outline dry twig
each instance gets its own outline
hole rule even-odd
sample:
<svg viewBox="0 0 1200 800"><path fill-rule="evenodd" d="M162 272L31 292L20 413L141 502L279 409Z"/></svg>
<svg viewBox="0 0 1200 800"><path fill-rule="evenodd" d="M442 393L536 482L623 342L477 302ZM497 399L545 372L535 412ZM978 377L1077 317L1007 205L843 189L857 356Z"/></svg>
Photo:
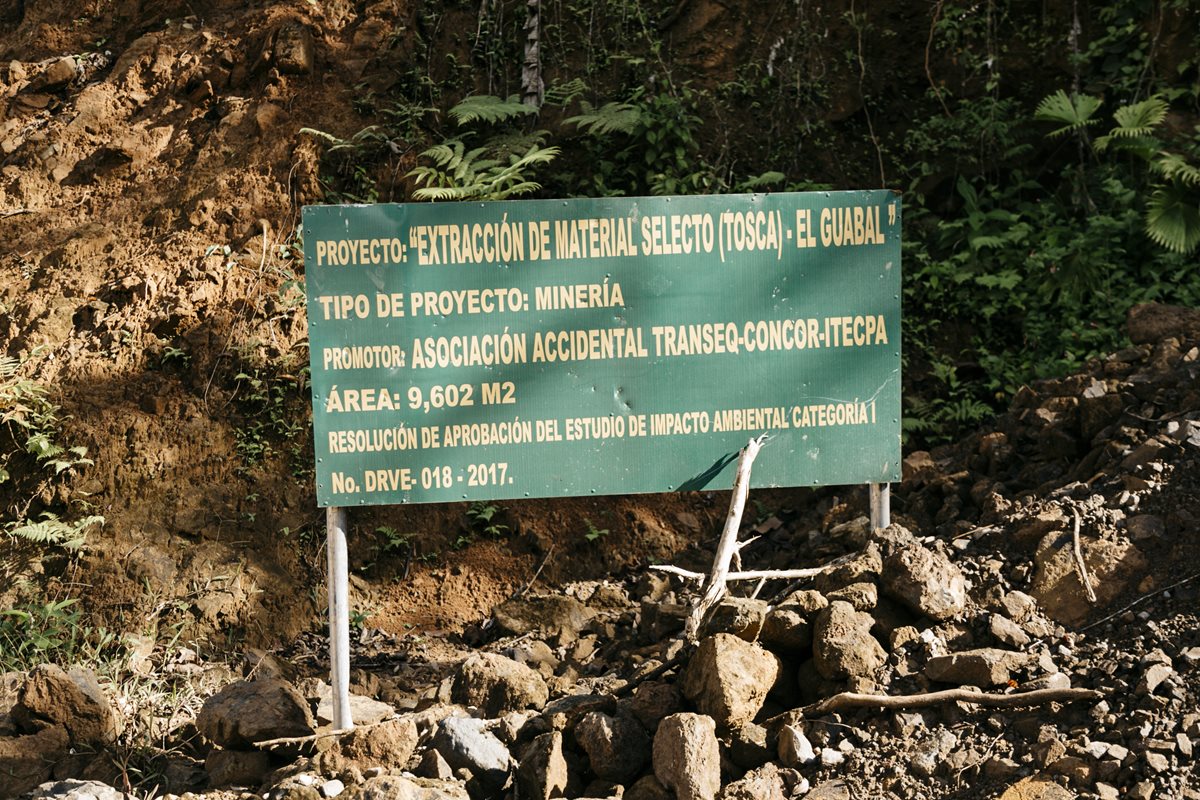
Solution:
<svg viewBox="0 0 1200 800"><path fill-rule="evenodd" d="M1097 601L1097 597L1092 586L1092 582L1083 558L1080 537L1081 519L1077 508L1072 505L1072 512L1074 516L1072 552L1079 578L1084 588L1089 602L1094 605Z"/></svg>
<svg viewBox="0 0 1200 800"><path fill-rule="evenodd" d="M357 725L353 728L337 729L315 733L307 736L278 738L254 743L257 748L270 748L287 745L294 745L303 744L329 738L339 738L352 733L359 732L395 721L399 716L392 716L377 722Z"/></svg>
<svg viewBox="0 0 1200 800"><path fill-rule="evenodd" d="M713 562L712 570L706 583L704 593L693 607L685 624L684 633L686 641L692 642L696 640L700 625L705 613L726 594L726 583L731 561L737 550L737 537L749 489L752 464L767 438L765 434L749 441L741 453L732 489L729 511Z"/></svg>
<svg viewBox="0 0 1200 800"><path fill-rule="evenodd" d="M820 716L838 711L859 708L901 709L926 707L953 702L962 702L992 707L1026 707L1052 702L1069 702L1079 700L1094 700L1102 697L1102 692L1081 688L1044 689L1012 694L985 693L965 688L957 688L933 692L896 696L864 694L849 692L840 693L803 709L806 717Z"/></svg>

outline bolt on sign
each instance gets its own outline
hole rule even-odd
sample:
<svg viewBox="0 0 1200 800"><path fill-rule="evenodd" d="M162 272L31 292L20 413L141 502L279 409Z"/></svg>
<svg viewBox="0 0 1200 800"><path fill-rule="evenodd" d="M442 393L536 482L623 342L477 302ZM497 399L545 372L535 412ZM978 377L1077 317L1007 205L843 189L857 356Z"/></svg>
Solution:
<svg viewBox="0 0 1200 800"><path fill-rule="evenodd" d="M752 472L755 487L892 482L900 475L900 201L893 193L884 190L747 195L305 207L303 218L318 498L321 507L718 489L730 487L739 451L751 435L770 434Z"/></svg>

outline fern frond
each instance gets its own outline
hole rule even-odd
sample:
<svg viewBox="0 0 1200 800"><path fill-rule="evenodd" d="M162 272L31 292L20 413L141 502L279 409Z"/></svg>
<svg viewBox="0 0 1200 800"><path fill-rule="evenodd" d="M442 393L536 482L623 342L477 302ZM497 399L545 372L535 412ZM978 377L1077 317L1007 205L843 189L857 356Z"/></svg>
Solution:
<svg viewBox="0 0 1200 800"><path fill-rule="evenodd" d="M496 192L488 199L503 200L521 196L535 192L541 188L541 184L533 181L523 181Z"/></svg>
<svg viewBox="0 0 1200 800"><path fill-rule="evenodd" d="M564 123L573 124L593 136L603 136L613 133L633 133L643 118L643 112L638 106L621 102L609 102L597 109L585 102L582 105L583 113L566 119Z"/></svg>
<svg viewBox="0 0 1200 800"><path fill-rule="evenodd" d="M586 82L577 77L565 82L556 81L546 90L544 100L546 104L561 106L568 106L571 102L587 93L591 89Z"/></svg>
<svg viewBox="0 0 1200 800"><path fill-rule="evenodd" d="M420 154L423 157L430 158L439 166L444 167L457 159L461 159L464 151L464 145L462 141L458 140L449 140L449 141L431 146Z"/></svg>
<svg viewBox="0 0 1200 800"><path fill-rule="evenodd" d="M1155 95L1141 102L1120 107L1114 112L1113 117L1117 124L1110 132L1110 136L1117 138L1132 138L1149 136L1158 125L1165 119L1168 109L1168 104L1162 97Z"/></svg>
<svg viewBox="0 0 1200 800"><path fill-rule="evenodd" d="M450 186L428 186L413 191L413 197L418 200L442 201L470 199L465 192L463 188Z"/></svg>
<svg viewBox="0 0 1200 800"><path fill-rule="evenodd" d="M299 130L299 134L306 134L322 140L334 145L345 142L342 139L324 131L314 128L304 127Z"/></svg>
<svg viewBox="0 0 1200 800"><path fill-rule="evenodd" d="M501 122L537 113L537 108L523 104L517 95L512 95L505 99L490 95L475 95L467 98L450 109L447 114L460 126L471 124L476 122L491 123Z"/></svg>
<svg viewBox="0 0 1200 800"><path fill-rule="evenodd" d="M1147 205L1146 218L1146 233L1153 241L1171 251L1186 254L1193 252L1200 244L1200 210L1195 193L1176 186L1164 186L1154 191Z"/></svg>
<svg viewBox="0 0 1200 800"><path fill-rule="evenodd" d="M776 171L768 171L756 176L752 177L738 184L737 189L741 191L752 191L761 188L773 186L786 180L786 174Z"/></svg>
<svg viewBox="0 0 1200 800"><path fill-rule="evenodd" d="M39 521L15 525L7 531L10 535L33 543L59 546L72 551L80 549L84 544L86 537L86 530L94 525L103 525L106 519L102 516L94 515L70 522L61 521L54 513L46 512Z"/></svg>
<svg viewBox="0 0 1200 800"><path fill-rule="evenodd" d="M1151 168L1165 179L1174 181L1187 186L1195 187L1200 186L1200 168L1194 165L1184 156L1180 154L1162 151L1156 159L1152 161Z"/></svg>
<svg viewBox="0 0 1200 800"><path fill-rule="evenodd" d="M1061 126L1047 134L1053 137L1081 130L1098 122L1092 118L1102 104L1102 99L1093 96L1081 94L1072 97L1062 89L1044 98L1038 106L1034 115L1037 120L1057 123Z"/></svg>
<svg viewBox="0 0 1200 800"><path fill-rule="evenodd" d="M506 159L510 156L523 154L532 147L542 145L549 133L544 130L538 130L530 133L515 132L509 133L503 133L488 139L487 146L491 155L496 158Z"/></svg>

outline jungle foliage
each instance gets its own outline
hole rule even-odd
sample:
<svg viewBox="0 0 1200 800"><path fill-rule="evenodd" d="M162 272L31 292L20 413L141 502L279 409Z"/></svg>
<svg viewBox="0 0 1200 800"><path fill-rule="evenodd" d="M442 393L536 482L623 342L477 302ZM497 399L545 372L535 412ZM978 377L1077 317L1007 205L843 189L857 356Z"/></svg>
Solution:
<svg viewBox="0 0 1200 800"><path fill-rule="evenodd" d="M1142 301L1200 304L1200 12L1183 0L1114 0L1055 7L939 0L908 19L877 9L839 14L802 4L762 4L740 40L705 43L720 65L699 67L679 29L682 5L662 0L568 0L541 8L538 79L547 81L541 106L528 105L521 80L527 33L523 2L484 3L475 33L447 33L447 10L430 3L422 16L411 61L398 60L390 89L362 95L362 126L344 138L310 130L325 141L330 201L598 196L889 187L904 192L905 431L912 446L947 440L980 423L1025 383L1080 367L1090 357L1121 347L1126 310Z"/></svg>

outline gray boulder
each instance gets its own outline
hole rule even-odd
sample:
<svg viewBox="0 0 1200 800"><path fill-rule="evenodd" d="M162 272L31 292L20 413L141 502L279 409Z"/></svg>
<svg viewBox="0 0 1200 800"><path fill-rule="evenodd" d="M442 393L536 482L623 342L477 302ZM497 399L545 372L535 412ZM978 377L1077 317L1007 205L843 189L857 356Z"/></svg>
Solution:
<svg viewBox="0 0 1200 800"><path fill-rule="evenodd" d="M485 728L487 722L474 718L450 717L441 721L433 740L433 745L453 769L467 769L486 786L498 790L506 784L512 763L511 755L503 743Z"/></svg>
<svg viewBox="0 0 1200 800"><path fill-rule="evenodd" d="M32 800L124 800L124 793L109 785L93 780L83 780L70 779L45 783L35 789L30 796Z"/></svg>

